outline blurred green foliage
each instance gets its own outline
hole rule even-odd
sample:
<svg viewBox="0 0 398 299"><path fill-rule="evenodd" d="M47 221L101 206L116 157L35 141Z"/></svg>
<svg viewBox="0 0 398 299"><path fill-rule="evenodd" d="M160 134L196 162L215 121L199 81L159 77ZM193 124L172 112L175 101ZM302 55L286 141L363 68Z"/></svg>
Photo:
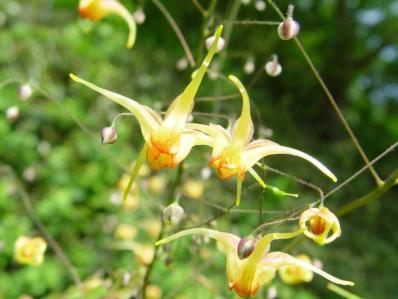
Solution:
<svg viewBox="0 0 398 299"><path fill-rule="evenodd" d="M26 293L36 298L80 298L67 269L51 248L47 250L44 263L38 267L20 266L13 261L13 244L20 235L41 235L22 206L20 188L25 189L33 205L33 213L59 243L83 280L86 298L131 298L141 283L145 268L130 250L122 250L114 232L120 223L129 224L137 229L136 243L152 245L155 241L161 208L165 207L176 170L164 170L159 174L152 173L140 179L139 207L125 209L121 206L118 182L137 156L143 139L134 118L125 117L118 120L118 142L111 146L101 146L99 132L123 109L88 89L69 81L70 71L96 84L130 97L162 111L189 81L192 69L178 70L175 63L184 56L181 45L165 18L151 1L143 1L146 22L138 28L136 46L131 50L126 49L127 28L120 18L111 16L95 24L79 18L77 10L78 1L61 0L11 1L0 2L0 86L11 80L0 89L0 160L2 168L0 188L0 298L16 298ZM295 16L301 26L300 38L339 104L369 157L373 158L396 140L398 133L398 87L396 80L398 67L396 38L398 1L305 0L296 2ZM249 87L257 136L272 135L272 140L304 151L318 158L331 168L342 181L364 165L294 42L280 41L275 27L234 25L226 24L226 32L232 29L227 50L221 53L214 63L222 74L235 74ZM319 247L309 241L302 242L291 250L292 255L305 252L321 261L328 272L357 283L352 291L365 298L397 298L398 293L396 285L398 234L395 230L398 205L394 202L398 190L392 190L382 199L341 219L343 236L330 246ZM172 243L171 252L162 252L155 264L150 283L159 286L164 298L236 298L227 288L224 257L213 246L188 239ZM203 18L191 1L162 1L177 22L197 59L203 46L202 28L225 22L234 6L239 8L236 20L279 20L270 6L263 12L257 11L253 4L245 5L233 1L219 1L209 24L203 24ZM282 176L268 173L267 182L289 192L300 193L299 199L278 197L267 191L264 195L258 186L245 191L253 181L249 179L245 182L242 209L257 209L261 200L265 208L263 221L271 221L274 216L266 211L300 208L318 199L316 192ZM213 171L200 201L182 195L180 202L187 214L186 226L193 226L216 215L220 211L204 203L209 202L226 207L234 202L234 181L219 181ZM303 161L287 157L266 158L267 164L331 190L334 186ZM326 281L317 277L310 284L292 287L284 285L276 278L272 285L277 287L279 298L337 298L325 287ZM326 200L332 210L370 191L376 186L369 173L365 173ZM258 213L231 213L217 221L216 229L243 235L248 234L258 225ZM192 178L201 180L200 171L208 164L209 148L195 148L185 163L182 184ZM195 111L219 113L236 119L240 111L241 100L196 102ZM197 96L217 96L235 93L233 87L222 79L213 80L205 78ZM283 73L274 79L266 75L262 65L276 52L283 67ZM397 166L397 154L392 153L375 165L383 179ZM165 189L158 193L149 190L149 179L157 174L166 179ZM18 99L18 86L29 82L35 91L27 101ZM10 122L5 116L6 110L15 104L21 110L17 122ZM226 119L194 115L196 121L226 124ZM245 74L244 65L250 59L255 59L255 74ZM141 2L122 1L133 12ZM255 298L266 298L267 286ZM280 8L286 8L288 1L277 1ZM169 266L164 265L166 257L174 260ZM211 1L199 1L206 9ZM5 166L17 175L15 180Z"/></svg>

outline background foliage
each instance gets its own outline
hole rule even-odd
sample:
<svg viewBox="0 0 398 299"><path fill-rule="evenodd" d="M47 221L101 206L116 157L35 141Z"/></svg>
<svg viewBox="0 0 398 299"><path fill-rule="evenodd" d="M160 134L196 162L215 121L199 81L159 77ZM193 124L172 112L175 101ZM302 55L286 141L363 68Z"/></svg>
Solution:
<svg viewBox="0 0 398 299"><path fill-rule="evenodd" d="M185 55L173 31L152 1L144 1L145 23L138 27L136 46L131 50L124 49L127 32L125 24L115 16L94 24L78 18L77 1L61 0L10 1L0 2L0 83L15 78L21 83L30 82L36 87L33 96L27 101L18 100L18 83L5 85L0 91L0 109L3 115L8 107L18 105L21 113L19 121L12 123L4 117L0 118L0 159L2 166L8 165L16 175L16 179L6 171L0 175L0 298L15 298L27 293L35 298L78 298L68 271L52 250L48 249L44 264L37 267L19 266L12 259L14 241L22 234L33 236L41 234L26 214L20 199L20 188L25 189L32 202L34 214L59 243L77 270L88 292L85 298L128 298L141 281L145 268L141 250L120 250L121 242L115 232L119 224L129 224L137 229L136 243L147 246L143 252L150 252L160 226L160 209L165 206L177 170L165 170L157 174L151 173L139 179L141 187L129 209L123 208L118 201L120 180L125 170L136 157L142 141L136 121L130 118L121 118L118 123L118 142L111 146L100 146L98 133L122 108L69 80L68 73L73 72L90 81L162 110L186 85L193 69L178 70L175 63ZM398 1L297 0L295 15L301 26L300 38L338 102L369 157L373 158L396 140L398 133L398 86L396 82L398 66L396 40ZM235 74L249 87L257 136L265 136L279 143L299 149L317 157L332 169L341 182L362 167L363 163L294 42L280 41L273 26L225 25L232 29L228 48L215 59L215 65L222 74ZM396 284L398 235L396 230L398 207L395 201L397 190L392 190L380 200L341 218L343 236L330 246L318 247L309 241L301 242L290 250L292 254L305 252L322 261L327 272L356 282L354 292L365 298L398 298ZM170 252L162 252L154 267L150 283L160 287L163 298L234 298L227 288L223 257L215 249L215 245L187 239L172 244ZM180 202L188 216L185 226L197 225L220 212L208 202L227 207L234 201L234 183L217 180L214 171L209 179L202 179L199 172L207 165L209 150L205 148L197 148L184 164L183 185L192 178L204 182L205 190L199 200L183 194ZM316 192L282 176L269 173L266 181L284 190L300 193L299 199L280 198L269 192L263 194L257 186L243 194L242 209L257 209L260 201L264 204L264 222L276 217L266 211L300 208L318 199ZM203 18L191 1L168 0L164 3L180 27L196 57L200 56L203 40ZM304 161L286 157L266 158L267 164L314 183L326 191L335 187ZM225 22L231 15L231 8L238 7L236 20L279 20L270 6L263 12L256 11L253 4L243 5L234 1L218 1L213 20L215 24ZM284 285L277 279L273 282L281 298L336 298L325 286L326 282L317 276L311 284L292 287ZM372 190L375 184L370 174L366 172L326 200L332 210ZM215 222L217 229L248 235L258 224L258 213L231 213ZM219 113L235 119L238 115L241 103L239 99L196 102L195 111ZM216 96L234 93L233 87L222 79L205 78L198 97ZM283 73L274 79L266 75L262 65L276 52L283 67ZM375 166L382 179L392 172L398 163L394 151ZM256 70L253 74L245 74L244 64L254 58ZM195 116L195 121L220 122L219 118ZM138 7L136 1L123 1L132 12ZM160 176L166 185L160 187L153 178ZM276 1L281 8L286 8L288 1ZM256 298L266 298L266 287ZM200 1L205 8L211 1ZM124 286L127 273L132 277ZM244 191L252 183L248 179Z"/></svg>

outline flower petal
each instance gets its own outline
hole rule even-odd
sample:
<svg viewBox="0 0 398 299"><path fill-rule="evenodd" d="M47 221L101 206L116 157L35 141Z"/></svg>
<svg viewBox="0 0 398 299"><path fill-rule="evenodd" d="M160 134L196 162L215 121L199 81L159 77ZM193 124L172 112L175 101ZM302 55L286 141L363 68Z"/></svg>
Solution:
<svg viewBox="0 0 398 299"><path fill-rule="evenodd" d="M259 274L261 277L261 272L263 267L266 271L269 271L270 266L274 267L275 271L283 266L297 266L309 270L322 276L332 282L337 284L344 285L348 285L353 286L354 284L353 282L342 280L335 277L318 268L313 265L291 256L285 253L281 252L273 252L264 256L259 267Z"/></svg>
<svg viewBox="0 0 398 299"><path fill-rule="evenodd" d="M270 155L284 154L296 156L304 159L308 161L318 168L321 171L335 182L338 180L331 171L318 160L305 153L295 149L283 146L278 145L274 143L270 143L266 140L262 143L256 141L256 145L249 145L245 150L242 155L242 157L245 162L245 166L247 169L252 167L256 163L263 158Z"/></svg>
<svg viewBox="0 0 398 299"><path fill-rule="evenodd" d="M212 142L211 138L204 134L200 132L192 130L185 130L181 135L179 143L178 151L173 161L177 164L186 158L193 146L200 145L206 145L211 146Z"/></svg>
<svg viewBox="0 0 398 299"><path fill-rule="evenodd" d="M93 84L78 77L73 74L70 74L71 79L88 87L94 90L115 102L123 106L133 113L137 119L139 123L145 140L148 141L150 133L154 131L158 128L158 118L153 117L154 111L149 112L146 106L142 105L135 101L131 99L111 91L104 89Z"/></svg>
<svg viewBox="0 0 398 299"><path fill-rule="evenodd" d="M221 232L214 230L203 228L194 228L192 229L184 230L159 241L155 245L159 245L164 244L184 236L195 234L203 235L217 240L222 246L221 251L226 255L227 259L227 264L226 269L230 288L233 288L236 281L239 278L242 265L246 262L240 260L237 253L237 249L240 238L234 235L227 233Z"/></svg>
<svg viewBox="0 0 398 299"><path fill-rule="evenodd" d="M81 0L79 3L79 11L81 16L95 21L103 18L110 14L116 14L123 18L127 24L129 28L129 35L127 44L127 48L132 48L135 42L136 36L136 25L133 17L130 13L119 1L115 0Z"/></svg>
<svg viewBox="0 0 398 299"><path fill-rule="evenodd" d="M250 100L248 96L247 92L245 88L239 79L232 75L227 76L236 86L241 94L243 103L242 104L242 110L241 115L235 123L232 132L232 143L238 147L242 147L248 143L251 139L253 135L254 131L253 123L251 118L250 111Z"/></svg>
<svg viewBox="0 0 398 299"><path fill-rule="evenodd" d="M167 111L164 122L165 126L169 128L173 128L182 129L184 126L187 118L192 109L194 98L205 73L214 55L217 51L217 44L223 30L223 26L219 26L216 31L215 35L215 39L209 51L204 60L199 68L195 73L191 81L187 86L183 92L174 100Z"/></svg>

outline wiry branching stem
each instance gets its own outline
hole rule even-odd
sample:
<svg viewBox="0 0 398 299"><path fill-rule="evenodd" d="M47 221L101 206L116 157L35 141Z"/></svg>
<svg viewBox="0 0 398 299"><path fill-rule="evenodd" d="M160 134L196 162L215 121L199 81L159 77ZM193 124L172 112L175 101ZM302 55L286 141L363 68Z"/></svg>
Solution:
<svg viewBox="0 0 398 299"><path fill-rule="evenodd" d="M354 133L348 123L334 98L312 61L305 49L297 37L294 40L309 66L314 75L321 86L331 104L339 118L345 129L349 135L357 150L367 166L373 177L375 181L378 186L383 183L382 179L379 177L376 171L373 166L369 165L369 160L366 155ZM274 2L273 0L268 0L268 2L274 9L284 21L285 17L279 8Z"/></svg>
<svg viewBox="0 0 398 299"><path fill-rule="evenodd" d="M158 256L158 249L159 251L160 246L155 246L154 252L152 260L148 266L143 281L142 290L141 288L142 299L146 299L146 288L148 285L150 280L150 276L154 267L156 261ZM177 196L177 191L180 184L183 173L183 162L181 162L178 167L176 177L167 199L167 205L171 204L176 198ZM161 215L160 219L162 223L161 229L158 236L156 241L160 241L163 237L166 225Z"/></svg>
<svg viewBox="0 0 398 299"><path fill-rule="evenodd" d="M157 7L165 17L175 32L180 42L189 61L192 68L196 66L195 60L182 32L178 26L174 19L163 4L158 0L152 0L152 1Z"/></svg>

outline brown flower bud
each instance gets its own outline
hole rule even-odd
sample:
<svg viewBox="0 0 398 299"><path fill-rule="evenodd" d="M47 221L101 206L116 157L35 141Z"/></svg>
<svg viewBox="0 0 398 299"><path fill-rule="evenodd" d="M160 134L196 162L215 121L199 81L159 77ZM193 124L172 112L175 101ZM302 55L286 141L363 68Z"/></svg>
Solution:
<svg viewBox="0 0 398 299"><path fill-rule="evenodd" d="M254 250L256 245L256 241L252 239L245 237L239 241L237 249L237 252L240 259L244 259L250 256L251 254Z"/></svg>
<svg viewBox="0 0 398 299"><path fill-rule="evenodd" d="M278 29L278 33L279 37L283 40L289 40L296 37L300 31L300 27L299 23L295 21L292 17L287 17L284 21L279 24Z"/></svg>

